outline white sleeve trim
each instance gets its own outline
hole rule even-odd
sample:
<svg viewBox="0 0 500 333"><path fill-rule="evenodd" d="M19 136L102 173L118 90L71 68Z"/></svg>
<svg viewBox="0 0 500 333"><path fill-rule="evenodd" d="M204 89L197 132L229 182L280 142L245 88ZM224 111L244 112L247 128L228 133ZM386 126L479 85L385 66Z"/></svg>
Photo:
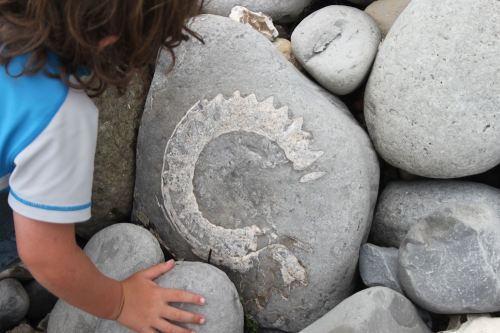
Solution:
<svg viewBox="0 0 500 333"><path fill-rule="evenodd" d="M66 99L51 121L38 137L17 155L14 160L15 166L9 180L10 189L9 202L11 208L21 215L38 220L57 223L71 223L85 221L90 218L90 203L93 173L94 158L97 135L97 128L98 114L97 109L88 96L81 90L69 89Z"/></svg>

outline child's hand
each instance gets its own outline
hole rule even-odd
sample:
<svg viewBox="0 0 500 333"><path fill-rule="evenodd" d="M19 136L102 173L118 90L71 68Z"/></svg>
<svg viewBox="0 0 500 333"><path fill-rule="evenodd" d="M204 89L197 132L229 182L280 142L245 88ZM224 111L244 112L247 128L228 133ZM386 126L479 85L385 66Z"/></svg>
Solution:
<svg viewBox="0 0 500 333"><path fill-rule="evenodd" d="M185 323L203 324L206 320L203 316L178 309L169 305L170 302L183 303L190 303L200 305L205 304L205 299L201 296L180 290L163 288L157 285L153 280L154 279L170 270L175 264L172 259L166 263L159 264L138 272L134 274L122 282L124 298L124 303L122 311L117 320L121 324L138 332L143 333L155 333L158 331L165 333L189 333L193 331L172 324L168 320Z"/></svg>

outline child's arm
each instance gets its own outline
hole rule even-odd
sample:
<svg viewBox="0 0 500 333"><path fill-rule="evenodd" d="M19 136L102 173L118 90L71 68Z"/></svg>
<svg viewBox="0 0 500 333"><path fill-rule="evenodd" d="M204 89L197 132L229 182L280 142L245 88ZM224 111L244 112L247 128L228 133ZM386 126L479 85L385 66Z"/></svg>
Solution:
<svg viewBox="0 0 500 333"><path fill-rule="evenodd" d="M165 289L156 285L152 280L173 267L173 261L157 265L137 273L122 282L111 279L101 274L87 256L76 244L73 224L55 224L32 220L14 212L14 218L18 251L20 257L35 278L50 291L68 303L100 318L113 319L130 328L139 332L156 332L156 328L162 332L187 333L192 331L171 324L167 319L179 322L186 322L199 324L204 321L202 316L177 309L168 305L168 302L182 302L202 305L204 301L201 296L179 290ZM121 311L122 296L125 302Z"/></svg>

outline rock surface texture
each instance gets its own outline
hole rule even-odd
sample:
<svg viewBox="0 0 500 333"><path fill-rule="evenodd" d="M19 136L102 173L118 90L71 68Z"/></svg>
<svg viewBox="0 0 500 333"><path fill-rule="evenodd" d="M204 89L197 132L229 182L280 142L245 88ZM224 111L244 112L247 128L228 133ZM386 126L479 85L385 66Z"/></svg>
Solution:
<svg viewBox="0 0 500 333"><path fill-rule="evenodd" d="M101 95L93 100L99 110L99 124L94 166L94 174L92 192L92 217L89 222L76 224L76 232L84 238L88 239L100 230L114 223L129 220L132 211L133 193L135 178L135 157L137 132L145 101L144 88L142 80L136 76L123 96L118 97L116 89L110 88Z"/></svg>
<svg viewBox="0 0 500 333"><path fill-rule="evenodd" d="M373 243L381 246L398 248L405 237L410 227L441 208L458 203L472 203L489 207L500 215L500 190L483 184L461 181L431 181L395 182L389 183L384 189L379 198L371 230L370 238Z"/></svg>
<svg viewBox="0 0 500 333"><path fill-rule="evenodd" d="M371 16L377 23L381 31L382 39L384 39L390 29L395 21L401 13L407 6L411 0L378 0L373 2L367 7L366 6L365 12Z"/></svg>
<svg viewBox="0 0 500 333"><path fill-rule="evenodd" d="M204 3L204 12L224 16L229 16L233 7L238 6L243 6L254 12L261 12L272 17L274 21L281 22L281 23L294 21L303 11L307 6L311 4L312 0L294 0L280 1L258 0L206 0Z"/></svg>
<svg viewBox="0 0 500 333"><path fill-rule="evenodd" d="M483 313L500 311L500 243L500 220L498 212L486 206L478 204L455 204L455 205L444 208L411 227L401 245L399 252L399 278L403 289L410 299L423 308L431 312L447 314L454 313Z"/></svg>
<svg viewBox="0 0 500 333"><path fill-rule="evenodd" d="M462 324L458 329L440 332L441 333L496 333L500 332L500 318L492 318L483 316L481 317L473 318Z"/></svg>
<svg viewBox="0 0 500 333"><path fill-rule="evenodd" d="M165 52L161 55L149 95L138 138L138 169L135 194L134 217L146 224L152 224L176 257L192 260L203 260L221 266L227 271L238 289L247 309L263 327L298 331L348 296L351 291L360 245L367 235L378 186L378 166L375 154L365 133L355 122L346 107L335 97L313 84L295 69L265 37L249 27L220 16L204 15L193 21L192 28L204 38L205 46L193 39L176 49L178 59L172 72L164 76L171 60Z"/></svg>
<svg viewBox="0 0 500 333"><path fill-rule="evenodd" d="M183 310L203 315L206 319L205 325L183 324L179 325L183 327L194 330L198 333L220 333L224 332L233 333L243 333L244 320L243 309L238 294L234 285L224 272L213 266L208 264L196 262L176 262L175 267L165 274L156 279L155 282L162 287L172 289L179 289L205 296L206 302L205 306L199 306L185 303L172 305ZM99 324L95 333L124 333L133 332L117 323L118 322L102 320Z"/></svg>
<svg viewBox="0 0 500 333"><path fill-rule="evenodd" d="M500 0L446 0L442 1L426 0L412 0L394 24L379 50L367 86L365 96L365 118L370 135L377 150L386 161L395 166L417 175L433 178L452 178L481 173L500 163L500 119L498 112L500 105L500 83L498 71L500 67L500 25L498 21Z"/></svg>
<svg viewBox="0 0 500 333"><path fill-rule="evenodd" d="M378 286L382 286L387 287L401 293L403 293L398 277L398 248L386 248L367 243L365 243L361 248L360 253L359 264L360 274L364 284L369 287Z"/></svg>
<svg viewBox="0 0 500 333"><path fill-rule="evenodd" d="M386 333L390 332L405 333L432 333L419 316L416 309L410 301L402 295L388 288L382 287L373 287L361 291L346 299L320 319L300 332L301 333L318 333L322 332L337 333Z"/></svg>
<svg viewBox="0 0 500 333"><path fill-rule="evenodd" d="M358 87L366 76L375 57L381 36L377 23L368 15L355 7L333 5L321 9L306 17L295 29L291 38L293 52L301 64L321 85L337 95L344 95L350 93Z"/></svg>
<svg viewBox="0 0 500 333"><path fill-rule="evenodd" d="M3 332L19 323L24 317L28 311L29 307L29 298L21 283L15 279L9 278L0 281L0 331Z"/></svg>
<svg viewBox="0 0 500 333"><path fill-rule="evenodd" d="M127 223L120 223L108 227L102 230L93 236L85 246L84 251L99 270L105 275L113 279L122 280L136 272L164 261L164 255L158 242L154 236L147 230L139 226ZM47 333L83 333L94 332L99 320L98 318L84 312L60 300L58 300L50 316Z"/></svg>

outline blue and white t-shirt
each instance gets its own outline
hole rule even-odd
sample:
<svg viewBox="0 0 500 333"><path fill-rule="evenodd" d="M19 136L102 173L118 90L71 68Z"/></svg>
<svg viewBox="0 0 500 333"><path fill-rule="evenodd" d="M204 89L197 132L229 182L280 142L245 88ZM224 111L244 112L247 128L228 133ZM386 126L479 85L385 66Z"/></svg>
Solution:
<svg viewBox="0 0 500 333"><path fill-rule="evenodd" d="M12 209L21 215L38 220L57 223L70 223L84 221L90 219L90 204L94 158L97 134L98 110L84 91L69 88L60 80L47 77L43 72L32 75L24 75L18 78L14 78L8 75L4 66L0 66L0 192L9 190L8 202ZM29 58L29 54L14 58L8 66L9 73L15 75L21 73ZM50 53L45 71L57 74L58 58Z"/></svg>

